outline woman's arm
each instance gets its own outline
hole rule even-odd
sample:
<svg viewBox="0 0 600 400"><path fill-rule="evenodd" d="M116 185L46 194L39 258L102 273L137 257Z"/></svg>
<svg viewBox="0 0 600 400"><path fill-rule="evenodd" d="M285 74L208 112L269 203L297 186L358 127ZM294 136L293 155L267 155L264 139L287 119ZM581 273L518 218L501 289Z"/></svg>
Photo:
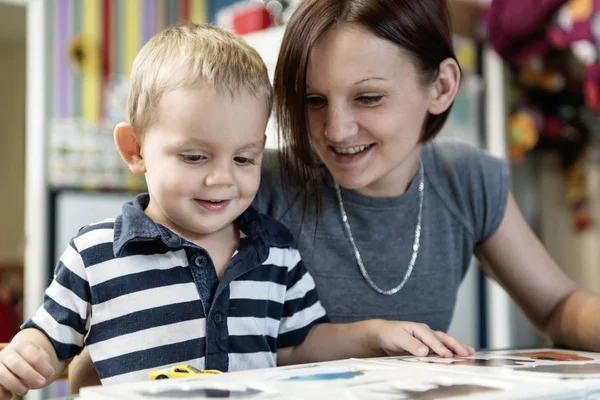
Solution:
<svg viewBox="0 0 600 400"><path fill-rule="evenodd" d="M455 354L462 356L467 356L473 354L475 350L471 347L443 332L431 330L426 324L412 322L377 320L374 319L344 324L319 323L313 326L302 343L296 346L278 349L278 365L287 365L343 359L354 357L359 358L376 357L409 353L418 356L425 356L431 351L443 357L451 357Z"/></svg>
<svg viewBox="0 0 600 400"><path fill-rule="evenodd" d="M510 193L505 215L496 233L478 248L476 254L484 267L507 291L520 306L533 323L556 344L573 348L600 351L600 296L592 294L583 290L561 270L532 231L524 219L512 195Z"/></svg>

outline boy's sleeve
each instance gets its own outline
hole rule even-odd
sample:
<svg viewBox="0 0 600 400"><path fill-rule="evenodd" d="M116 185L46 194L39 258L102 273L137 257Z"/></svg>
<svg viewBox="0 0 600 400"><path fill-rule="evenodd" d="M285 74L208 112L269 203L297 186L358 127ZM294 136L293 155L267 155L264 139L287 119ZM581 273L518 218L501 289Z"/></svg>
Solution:
<svg viewBox="0 0 600 400"><path fill-rule="evenodd" d="M88 327L88 319L91 308L91 300L90 289L83 261L72 240L56 265L54 278L44 294L44 302L33 317L24 323L21 328L34 328L43 332L52 343L59 359L63 360L71 358L78 354L83 347Z"/></svg>
<svg viewBox="0 0 600 400"><path fill-rule="evenodd" d="M298 262L288 271L287 282L287 288L282 319L280 324L277 345L278 348L282 348L294 346L301 344L312 327L318 323L329 322L325 309L322 306L317 293L314 280L304 265L297 250L293 251L297 253Z"/></svg>

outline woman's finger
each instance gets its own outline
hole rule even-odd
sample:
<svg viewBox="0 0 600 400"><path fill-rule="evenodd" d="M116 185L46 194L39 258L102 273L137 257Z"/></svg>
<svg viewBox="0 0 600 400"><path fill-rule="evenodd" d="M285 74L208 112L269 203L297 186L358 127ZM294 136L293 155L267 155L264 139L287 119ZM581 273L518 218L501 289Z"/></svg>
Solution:
<svg viewBox="0 0 600 400"><path fill-rule="evenodd" d="M413 335L423 343L428 346L431 350L437 354L442 357L452 357L453 353L436 335L427 325L422 324L418 324L413 330Z"/></svg>
<svg viewBox="0 0 600 400"><path fill-rule="evenodd" d="M426 356L429 352L428 346L412 335L413 334L402 327L401 329L395 329L388 341L382 346L386 353L393 355L401 354L407 352L416 356Z"/></svg>
<svg viewBox="0 0 600 400"><path fill-rule="evenodd" d="M444 332L440 331L435 331L434 333L439 340L449 349L456 354L464 357L473 354L474 349L461 341L451 336Z"/></svg>

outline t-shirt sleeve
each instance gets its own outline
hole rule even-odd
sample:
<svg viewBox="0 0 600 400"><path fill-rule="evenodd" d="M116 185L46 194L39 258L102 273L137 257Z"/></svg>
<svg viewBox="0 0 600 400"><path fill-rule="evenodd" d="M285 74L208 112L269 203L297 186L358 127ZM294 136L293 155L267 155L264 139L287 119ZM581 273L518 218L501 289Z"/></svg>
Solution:
<svg viewBox="0 0 600 400"><path fill-rule="evenodd" d="M290 250L293 254L293 258L298 260L294 266L290 267L287 276L285 301L283 309L283 315L280 324L277 343L277 347L282 348L294 346L301 344L312 327L319 323L329 322L326 312L319 300L314 281L312 277L304 265L300 257L300 253L296 249Z"/></svg>
<svg viewBox="0 0 600 400"><path fill-rule="evenodd" d="M278 150L268 149L264 152L261 168L261 183L252 205L256 209L261 213L274 217L275 217L275 205L273 199L277 191L281 191L282 184L279 160L279 154Z"/></svg>
<svg viewBox="0 0 600 400"><path fill-rule="evenodd" d="M265 151L261 168L261 183L252 205L257 210L261 213L280 221L289 213L298 211L298 205L301 204L301 189L295 184L284 178L279 159L280 155L278 150L269 149ZM291 209L296 208L296 210Z"/></svg>
<svg viewBox="0 0 600 400"><path fill-rule="evenodd" d="M476 182L481 184L481 200L476 208L475 224L477 236L476 243L478 245L489 239L498 229L504 217L506 209L510 187L509 168L506 161L497 157L492 156L485 152L478 152L479 164L481 171L481 180Z"/></svg>
<svg viewBox="0 0 600 400"><path fill-rule="evenodd" d="M39 308L34 316L23 324L21 328L34 328L43 332L52 343L59 359L64 360L69 359L80 353L84 345L84 338L87 332L89 312L91 308L90 291L83 261L72 240L70 244L60 258L56 267L54 278L45 292L43 305Z"/></svg>
<svg viewBox="0 0 600 400"><path fill-rule="evenodd" d="M453 140L437 140L434 145L436 183L439 191L450 208L454 208L473 236L474 243L478 245L490 238L497 230L504 217L510 188L509 168L507 162L469 144Z"/></svg>

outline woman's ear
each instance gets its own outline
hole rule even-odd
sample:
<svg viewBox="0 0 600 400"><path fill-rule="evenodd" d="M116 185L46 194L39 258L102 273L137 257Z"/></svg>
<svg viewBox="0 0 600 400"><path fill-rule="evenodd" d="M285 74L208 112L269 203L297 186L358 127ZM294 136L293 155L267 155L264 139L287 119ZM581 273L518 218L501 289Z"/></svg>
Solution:
<svg viewBox="0 0 600 400"><path fill-rule="evenodd" d="M120 123L115 127L114 134L114 140L117 148L122 158L127 164L132 173L137 175L141 175L145 173L146 169L142 153L141 152L141 146L135 130L132 125L125 123Z"/></svg>
<svg viewBox="0 0 600 400"><path fill-rule="evenodd" d="M429 113L436 115L443 113L450 107L458 91L460 85L461 73L460 69L456 61L450 57L440 63L438 76L432 87L431 94L431 101L429 109Z"/></svg>

